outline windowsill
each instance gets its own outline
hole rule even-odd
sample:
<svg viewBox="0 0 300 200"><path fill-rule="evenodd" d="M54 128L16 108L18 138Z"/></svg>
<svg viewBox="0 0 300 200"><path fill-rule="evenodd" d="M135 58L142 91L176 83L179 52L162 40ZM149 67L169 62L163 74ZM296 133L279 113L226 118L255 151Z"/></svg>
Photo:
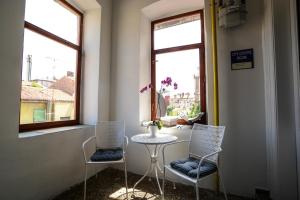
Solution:
<svg viewBox="0 0 300 200"><path fill-rule="evenodd" d="M166 127L166 126L162 128L168 130L169 129L184 130L188 130L186 129L191 130L192 128L192 126L190 125L175 125L177 126Z"/></svg>
<svg viewBox="0 0 300 200"><path fill-rule="evenodd" d="M73 126L66 126L62 127L54 128L39 130L25 132L19 133L18 137L21 138L29 138L33 137L46 135L51 134L59 133L67 131L76 130L81 129L95 127L91 125L75 125Z"/></svg>
<svg viewBox="0 0 300 200"><path fill-rule="evenodd" d="M160 131L161 133L172 134L179 134L186 133L184 132L190 133L190 132L192 128L192 126L188 125L175 125L177 126L169 127L163 127Z"/></svg>
<svg viewBox="0 0 300 200"><path fill-rule="evenodd" d="M163 128L159 130L160 135L161 134L168 134L176 136L181 138L181 137L186 135L190 135L192 128L192 126L188 125L176 125L178 126L166 127L161 127ZM141 126L141 128L139 132L135 133L136 134L149 133L149 128L148 130L147 126Z"/></svg>
<svg viewBox="0 0 300 200"><path fill-rule="evenodd" d="M191 132L192 128L192 126L186 125L180 125L180 127L176 126L172 127L163 127L160 131L159 129L159 134L165 134L172 135L177 137L178 141L182 140L186 140L190 139ZM149 133L149 130L145 129L145 133Z"/></svg>

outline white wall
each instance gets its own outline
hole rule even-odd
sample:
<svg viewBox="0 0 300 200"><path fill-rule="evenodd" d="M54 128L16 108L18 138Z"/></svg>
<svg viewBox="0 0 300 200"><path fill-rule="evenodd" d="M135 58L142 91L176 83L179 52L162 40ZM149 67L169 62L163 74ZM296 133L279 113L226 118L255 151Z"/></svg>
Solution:
<svg viewBox="0 0 300 200"><path fill-rule="evenodd" d="M0 69L0 90L1 94L0 107L2 114L0 118L0 158L1 162L0 167L0 199L22 200L43 199L50 199L73 185L83 181L84 173L84 168L83 155L81 149L81 144L94 133L94 127L90 126L84 126L54 129L23 134L19 135L18 127L19 125L19 102L21 91L21 74L23 43L24 21L25 1L13 0L3 0L0 4L0 22L1 26L0 39L1 44L0 53L1 64ZM96 108L92 112L98 113L98 108L109 106L102 103L108 101L100 96L96 104ZM107 73L109 64L104 63L103 59L99 62L106 66L106 68L97 70L100 66L96 62L95 69L101 73ZM92 121L96 121L97 113L88 119ZM105 89L109 84L109 80L105 79L108 83L100 82L105 85ZM105 0L105 5L109 5L110 0ZM110 26L106 26L108 34L110 31ZM83 99L87 100L89 96L83 95ZM106 15L110 16L111 12L109 9ZM97 83L92 87L99 88ZM110 55L107 55L107 60L110 60ZM96 172L92 169L90 174ZM101 58L100 54L97 59ZM109 48L109 44L105 47Z"/></svg>
<svg viewBox="0 0 300 200"><path fill-rule="evenodd" d="M259 0L247 1L248 20L245 24L236 28L226 29L217 28L218 43L219 81L220 107L220 124L225 125L226 129L223 145L224 152L221 160L221 164L227 188L230 193L239 194L243 196L253 196L255 187L266 188L267 173L266 162L265 116L264 91L264 71L262 55L262 32L263 2ZM243 49L254 48L254 69L231 71L230 51ZM213 111L213 90L212 79L212 66L211 55L208 48L207 57L208 99L209 122L213 123L212 115ZM210 34L211 30L210 19L209 0L205 1L206 30L207 30L206 40L209 46L211 39Z"/></svg>
<svg viewBox="0 0 300 200"><path fill-rule="evenodd" d="M87 81L83 81L81 86L82 90L82 97L90 97L88 98L83 98L81 110L83 123L90 124L96 124L99 116L98 115L99 112L94 112L101 109L98 108L99 102L99 88L94 85L99 85L100 77L99 67L100 61L99 56L100 58L100 33L101 27L100 29L101 24L99 23L101 20L101 8L99 7L98 9L94 9L85 11L84 22L84 32L83 45L84 47L82 63L82 67L84 70L82 74L82 79Z"/></svg>
<svg viewBox="0 0 300 200"><path fill-rule="evenodd" d="M98 0L98 1L102 7L101 18L101 22L100 45L100 61L99 87L98 99L99 99L98 117L98 121L104 120L109 120L110 110L110 85L111 51L111 36L112 30L111 32L112 9L112 0Z"/></svg>
<svg viewBox="0 0 300 200"><path fill-rule="evenodd" d="M273 2L269 0L264 0L264 12L262 32L262 41L264 61L265 97L266 134L267 166L267 183L270 190L270 194L271 198L275 200L279 193L278 188L278 158L277 154L278 150L277 123L277 106L276 79L276 69L274 57L275 57L274 36L273 6Z"/></svg>
<svg viewBox="0 0 300 200"><path fill-rule="evenodd" d="M116 120L126 120L126 134L130 137L142 131L139 124L140 117L139 114L139 89L140 85L139 81L140 65L139 66L140 58L140 27L141 9L155 1L153 0L113 0L113 7L112 32L112 43L111 88L111 92L110 97L111 101L110 105L111 115L111 119ZM148 164L147 158L145 158L146 152L144 148L140 145L130 144L128 148L128 166L129 170L140 174L144 173Z"/></svg>
<svg viewBox="0 0 300 200"><path fill-rule="evenodd" d="M148 16L145 13L143 8L143 12L141 12L140 27L140 37L139 48L140 52L139 57L139 83L138 87L141 88L145 87L147 85L151 82L151 21ZM150 107L151 103L151 96L150 92L149 92L139 95L139 121L141 122L145 120L149 120L151 115L151 111Z"/></svg>
<svg viewBox="0 0 300 200"><path fill-rule="evenodd" d="M276 77L277 101L278 123L278 153L279 191L279 199L297 199L297 186L296 153L296 139L295 135L296 131L296 127L295 123L300 123L295 121L294 83L294 80L292 42L291 28L290 1L282 0L274 0L274 20L275 42L275 47Z"/></svg>
<svg viewBox="0 0 300 200"><path fill-rule="evenodd" d="M101 120L104 121L109 119L109 108L110 86L110 73L111 51L111 25L112 3L111 1L103 0L98 0L99 4L95 6L90 0L87 7L90 9L84 11L84 34L83 71L83 80L82 85L83 93L82 98L87 101L83 101L82 112L82 122L86 124L94 124ZM80 0L74 0L78 5L83 6L88 3Z"/></svg>

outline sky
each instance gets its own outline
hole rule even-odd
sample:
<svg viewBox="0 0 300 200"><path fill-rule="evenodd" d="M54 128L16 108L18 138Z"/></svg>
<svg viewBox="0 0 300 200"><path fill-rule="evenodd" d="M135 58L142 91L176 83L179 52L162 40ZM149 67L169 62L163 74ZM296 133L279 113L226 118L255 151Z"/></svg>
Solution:
<svg viewBox="0 0 300 200"><path fill-rule="evenodd" d="M189 50L177 52L161 54L158 54L156 58L156 89L159 90L161 84L160 82L168 76L172 77L173 81L178 83L178 88L175 92L172 88L170 91L171 96L178 93L190 93L192 97L195 91L195 86L194 75L199 75L199 64L200 66L199 57L200 54L198 48L193 50ZM197 43L201 43L201 29L200 20L195 21L167 28L161 29L155 31L155 49L165 48L190 44Z"/></svg>
<svg viewBox="0 0 300 200"><path fill-rule="evenodd" d="M175 92L172 88L171 91L171 95L184 92L185 93L189 92L193 96L195 89L195 82L194 75L199 75L199 49L191 50L170 53L164 54L159 54L156 59L157 60L156 67L156 86L160 86L160 81L166 78L164 77L170 76L174 82L178 83L178 88Z"/></svg>
<svg viewBox="0 0 300 200"><path fill-rule="evenodd" d="M23 64L22 79L26 80L28 69L26 59L28 55L32 55L32 68L31 79L43 79L52 80L54 76L57 80L65 75L67 71L75 72L76 68L77 52L71 48L44 37L25 28L24 39ZM73 43L77 44L78 30L78 16L70 12L64 12L67 10L53 0L26 0L25 20L63 38L68 40Z"/></svg>
<svg viewBox="0 0 300 200"><path fill-rule="evenodd" d="M155 35L154 48L157 49L184 45L188 44L199 43L201 42L201 27L200 20L197 20L192 22L186 23L179 25L161 29L155 31Z"/></svg>

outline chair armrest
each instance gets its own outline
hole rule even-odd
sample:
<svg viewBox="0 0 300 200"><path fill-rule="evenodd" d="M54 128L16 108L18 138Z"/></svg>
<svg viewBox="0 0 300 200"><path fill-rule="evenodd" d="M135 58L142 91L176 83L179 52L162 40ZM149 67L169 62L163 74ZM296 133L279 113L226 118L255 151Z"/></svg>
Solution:
<svg viewBox="0 0 300 200"><path fill-rule="evenodd" d="M125 145L123 145L124 149L123 147L123 154L125 154L129 143L129 140L127 136L124 136Z"/></svg>
<svg viewBox="0 0 300 200"><path fill-rule="evenodd" d="M87 161L86 152L85 147L88 143L94 139L96 139L96 136L93 136L87 139L87 140L83 142L82 147L84 157L85 161L86 163Z"/></svg>
<svg viewBox="0 0 300 200"><path fill-rule="evenodd" d="M197 176L197 181L199 178L200 168L203 161L204 160L212 156L221 152L222 151L221 147L220 149L212 153L206 155L202 157L201 158L198 165Z"/></svg>
<svg viewBox="0 0 300 200"><path fill-rule="evenodd" d="M216 154L221 152L222 150L223 149L219 148L220 149L212 153L206 155L200 158L202 159L199 161L203 161L203 160Z"/></svg>
<svg viewBox="0 0 300 200"><path fill-rule="evenodd" d="M167 144L164 145L162 150L163 158L163 164L165 167L165 149L171 145L173 145L177 144L191 142L188 140L183 140L175 142L174 142Z"/></svg>
<svg viewBox="0 0 300 200"><path fill-rule="evenodd" d="M126 149L129 143L129 140L127 136L124 136L126 146L125 144Z"/></svg>

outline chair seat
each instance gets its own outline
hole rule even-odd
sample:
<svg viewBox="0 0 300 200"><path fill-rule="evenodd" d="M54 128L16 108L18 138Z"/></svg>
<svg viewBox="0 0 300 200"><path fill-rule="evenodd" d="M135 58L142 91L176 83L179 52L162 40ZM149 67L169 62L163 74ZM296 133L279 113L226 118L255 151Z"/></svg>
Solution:
<svg viewBox="0 0 300 200"><path fill-rule="evenodd" d="M123 157L123 149L121 148L116 148L114 149L99 149L91 156L90 160L95 162L106 161L114 161L121 160Z"/></svg>
<svg viewBox="0 0 300 200"><path fill-rule="evenodd" d="M186 175L191 178L197 178L197 169L199 164L199 160L190 157L190 158L184 160L180 160L172 161L170 164L171 168ZM213 173L217 171L217 167L216 165L212 163L207 161L203 161L200 168L199 178L206 176Z"/></svg>

